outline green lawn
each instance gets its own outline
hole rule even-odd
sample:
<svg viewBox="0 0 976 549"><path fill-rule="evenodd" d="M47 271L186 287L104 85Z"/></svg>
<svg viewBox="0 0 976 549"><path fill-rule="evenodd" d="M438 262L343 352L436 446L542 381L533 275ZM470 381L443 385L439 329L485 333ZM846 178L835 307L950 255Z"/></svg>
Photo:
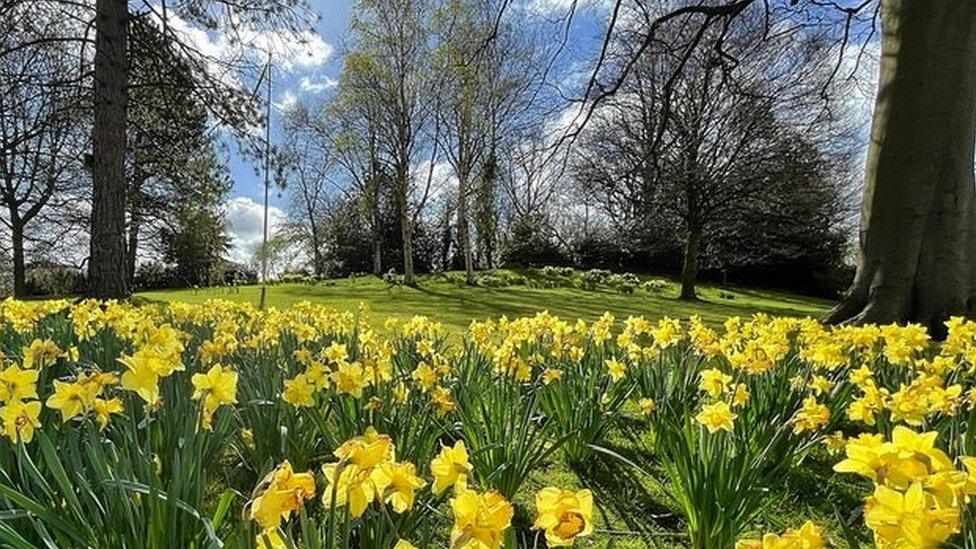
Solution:
<svg viewBox="0 0 976 549"><path fill-rule="evenodd" d="M407 317L419 314L436 319L452 330L464 329L474 319L521 316L545 310L564 318L592 320L608 310L619 318L631 315L686 317L695 314L712 323L719 323L729 316L746 316L760 311L772 315L817 316L825 312L832 303L826 300L766 290L704 286L699 291L700 301L688 302L677 300L677 287L673 285L660 294L641 289L632 295L609 289L589 290L573 288L534 288L526 286L513 286L498 288L465 286L436 276L421 277L418 287L392 286L374 277L343 279L312 284L281 284L268 287L268 305L282 308L306 300L343 310L355 310L361 302L380 320L390 316ZM215 298L258 304L260 289L257 285L231 289L217 288L152 291L140 293L141 297L151 300L197 302Z"/></svg>

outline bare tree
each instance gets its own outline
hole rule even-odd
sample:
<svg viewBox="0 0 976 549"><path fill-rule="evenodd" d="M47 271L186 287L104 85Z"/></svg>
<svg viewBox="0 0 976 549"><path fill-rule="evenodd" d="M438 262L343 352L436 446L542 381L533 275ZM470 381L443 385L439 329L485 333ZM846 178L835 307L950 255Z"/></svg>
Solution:
<svg viewBox="0 0 976 549"><path fill-rule="evenodd" d="M71 197L78 198L86 181L83 171L83 156L88 143L83 130L85 124L84 105L86 98L83 86L85 64L79 62L78 44L71 41L40 40L27 47L15 47L37 36L59 37L57 26L63 23L44 17L36 17L27 35L22 24L26 13L10 11L3 14L0 25L4 30L0 49L9 53L0 56L0 199L6 211L0 218L10 231L14 296L25 296L26 249L30 240L51 245L71 229L71 212L60 206ZM43 226L34 226L36 221L44 221Z"/></svg>
<svg viewBox="0 0 976 549"><path fill-rule="evenodd" d="M311 118L305 105L298 105L287 114L285 127L286 141L283 149L285 182L291 198L291 215L293 234L301 242L305 243L311 262L313 274L317 277L326 276L325 239L326 224L324 220L329 199L329 174L335 168L334 147L330 133L316 131L322 129Z"/></svg>
<svg viewBox="0 0 976 549"><path fill-rule="evenodd" d="M688 25L657 31L655 44L643 51L634 63L633 43L625 37L614 55L629 66L629 79L595 113L587 131L595 131L576 166L581 179L596 192L608 215L618 221L621 228L641 234L677 232L682 246L681 299L696 299L695 288L706 239L733 225L746 211L765 209L766 203L782 198L789 188L799 193L798 181L820 182L801 172L820 166L797 161L795 151L813 141L804 135L817 136L816 147L835 134L832 112L822 106L818 74L830 69L829 42L808 28L800 31L785 29L774 37L755 39L766 30L762 11L750 10L739 16L739 26L732 30ZM639 10L627 16L634 33L651 26L658 20L651 12ZM696 41L702 48L688 52L684 45Z"/></svg>
<svg viewBox="0 0 976 549"><path fill-rule="evenodd" d="M392 166L395 198L402 238L404 279L407 284L414 284L413 247L413 229L430 193L432 178L438 155L439 126L435 117L437 94L432 92L432 77L429 64L431 47L429 34L432 5L429 1L401 0L385 1L361 0L356 5L355 14L350 25L355 44L353 53L345 58L344 77L357 82L353 87L360 92L357 100L368 101L376 105L378 116L377 135L381 149ZM417 173L415 165L425 137L429 138L427 175Z"/></svg>

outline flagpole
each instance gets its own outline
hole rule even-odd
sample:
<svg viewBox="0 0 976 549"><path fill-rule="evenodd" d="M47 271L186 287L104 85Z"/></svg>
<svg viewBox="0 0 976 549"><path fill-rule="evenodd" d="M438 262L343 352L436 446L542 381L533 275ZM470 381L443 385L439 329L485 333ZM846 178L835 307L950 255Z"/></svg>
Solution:
<svg viewBox="0 0 976 549"><path fill-rule="evenodd" d="M271 114L272 84L272 55L269 51L266 73L267 79L266 120L265 137L264 180L263 225L263 234L261 252L261 287L259 309L265 309L267 284L268 228L269 194L270 182L270 136Z"/></svg>

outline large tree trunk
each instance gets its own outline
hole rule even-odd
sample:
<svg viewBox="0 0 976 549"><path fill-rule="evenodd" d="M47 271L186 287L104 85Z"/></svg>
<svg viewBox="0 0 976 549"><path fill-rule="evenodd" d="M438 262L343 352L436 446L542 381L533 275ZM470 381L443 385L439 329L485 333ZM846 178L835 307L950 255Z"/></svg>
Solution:
<svg viewBox="0 0 976 549"><path fill-rule="evenodd" d="M685 300L692 301L697 299L696 288L697 277L699 265L700 247L702 235L702 230L700 226L693 224L689 228L687 239L685 245L682 269L680 278L681 288L680 299Z"/></svg>
<svg viewBox="0 0 976 549"><path fill-rule="evenodd" d="M830 322L875 323L920 322L938 336L945 333L943 322L951 315L973 313L976 241L976 205L974 201L974 147L976 143L976 2L951 0L884 0L882 6L882 51L879 84L866 168L857 271L852 286L839 304L825 319Z"/></svg>
<svg viewBox="0 0 976 549"><path fill-rule="evenodd" d="M126 273L125 226L125 198L126 192L124 162L126 139L127 95L126 87L128 74L126 57L128 16L127 0L96 0L96 32L94 66L93 162L92 166L93 186L89 266L89 296L97 298L127 298L130 294Z"/></svg>
<svg viewBox="0 0 976 549"><path fill-rule="evenodd" d="M26 274L24 246L23 222L11 211L10 226L11 224L11 236L13 268L13 297L20 298L26 297Z"/></svg>

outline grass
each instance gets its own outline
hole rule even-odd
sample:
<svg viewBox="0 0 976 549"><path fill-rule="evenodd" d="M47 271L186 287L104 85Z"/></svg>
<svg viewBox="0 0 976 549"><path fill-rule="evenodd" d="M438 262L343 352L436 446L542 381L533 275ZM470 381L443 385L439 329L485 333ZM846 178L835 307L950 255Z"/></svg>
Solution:
<svg viewBox="0 0 976 549"><path fill-rule="evenodd" d="M433 318L452 331L464 330L472 319L525 316L544 310L570 320L581 318L590 321L608 311L621 319L631 315L643 315L651 318L700 316L709 323L717 324L732 316L747 316L759 312L781 316L820 316L832 305L831 301L776 291L703 285L699 290L699 301L690 302L677 300L678 288L673 284L659 294L640 289L632 295L609 289L589 290L563 287L551 288L512 286L496 288L459 284L445 277L432 275L421 278L417 287L390 285L375 277L331 280L312 284L280 284L267 287L267 304L281 308L306 300L343 310L354 310L361 304L366 305L378 321L391 316L404 318L419 314ZM138 294L145 299L196 303L215 298L259 304L260 286L244 286L235 288L213 288L149 291Z"/></svg>

